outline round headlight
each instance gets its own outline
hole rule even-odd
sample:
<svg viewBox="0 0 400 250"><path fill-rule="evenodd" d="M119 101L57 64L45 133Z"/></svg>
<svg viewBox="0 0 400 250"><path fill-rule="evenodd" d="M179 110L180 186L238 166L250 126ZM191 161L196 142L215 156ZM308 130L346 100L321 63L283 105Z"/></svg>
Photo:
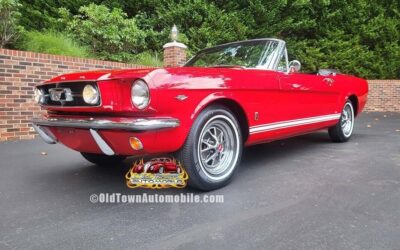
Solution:
<svg viewBox="0 0 400 250"><path fill-rule="evenodd" d="M39 103L39 104L44 102L44 95L43 91L37 88L35 88L34 91L34 98L35 102Z"/></svg>
<svg viewBox="0 0 400 250"><path fill-rule="evenodd" d="M131 91L131 99L134 106L139 109L143 109L147 107L149 105L150 101L150 95L148 85L142 80L137 80L133 83Z"/></svg>
<svg viewBox="0 0 400 250"><path fill-rule="evenodd" d="M99 100L99 94L98 90L94 87L91 85L89 84L84 87L82 95L84 100L87 104L97 104Z"/></svg>

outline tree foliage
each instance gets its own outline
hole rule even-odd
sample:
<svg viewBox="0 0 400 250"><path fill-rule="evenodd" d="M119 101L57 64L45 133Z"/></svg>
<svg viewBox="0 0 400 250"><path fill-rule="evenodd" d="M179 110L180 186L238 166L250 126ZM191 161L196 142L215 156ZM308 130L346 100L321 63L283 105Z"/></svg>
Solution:
<svg viewBox="0 0 400 250"><path fill-rule="evenodd" d="M159 36L155 45L160 47L168 37L171 28L173 24L177 24L178 28L185 34L189 46L192 51L197 51L204 48L229 41L241 40L246 39L249 29L242 21L245 17L240 11L232 10L226 10L219 8L212 2L208 3L201 0L183 0L181 1L167 1L162 5L156 5L154 12L142 13L137 15L138 21L142 26L151 28L157 32Z"/></svg>
<svg viewBox="0 0 400 250"><path fill-rule="evenodd" d="M0 48L2 48L17 38L19 34L22 31L23 27L18 25L19 19L21 15L17 8L21 5L15 0L0 0Z"/></svg>
<svg viewBox="0 0 400 250"><path fill-rule="evenodd" d="M107 6L91 4L79 8L79 14L73 16L65 9L61 9L67 29L74 38L82 44L89 46L94 54L96 54L99 58L104 59L120 61L128 61L135 54L146 49L144 41L145 33L137 27L135 19L130 19L126 18L126 14L119 8L113 8L111 11Z"/></svg>
<svg viewBox="0 0 400 250"><path fill-rule="evenodd" d="M96 55L102 58L116 60L133 60L134 55L145 52L149 54L161 52L163 44L169 41L169 33L173 24L177 25L181 33L180 40L188 45L190 53L194 53L203 48L226 42L263 37L275 37L287 40L290 57L302 61L305 71L315 71L319 68L336 68L343 72L369 78L400 78L400 2L385 0L279 0L272 1L262 0L136 0L129 1L114 0L21 0L21 23L27 30L50 30L65 31L65 26L69 34L81 43L90 47ZM60 6L69 11L69 20L59 13ZM66 21L60 23L60 18Z"/></svg>

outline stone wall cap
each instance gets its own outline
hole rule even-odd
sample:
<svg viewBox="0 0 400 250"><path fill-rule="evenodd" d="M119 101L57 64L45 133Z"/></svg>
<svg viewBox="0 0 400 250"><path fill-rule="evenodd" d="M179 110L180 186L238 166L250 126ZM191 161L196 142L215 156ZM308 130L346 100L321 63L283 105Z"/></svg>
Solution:
<svg viewBox="0 0 400 250"><path fill-rule="evenodd" d="M164 49L167 48L173 47L177 47L185 49L188 47L184 44L179 42L173 41L174 42L170 42L164 45L163 47Z"/></svg>

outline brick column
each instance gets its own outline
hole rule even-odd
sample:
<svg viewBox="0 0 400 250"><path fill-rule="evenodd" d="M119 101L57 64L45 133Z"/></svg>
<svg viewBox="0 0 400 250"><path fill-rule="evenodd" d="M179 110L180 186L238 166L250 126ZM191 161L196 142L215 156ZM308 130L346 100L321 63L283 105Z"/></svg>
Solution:
<svg viewBox="0 0 400 250"><path fill-rule="evenodd" d="M163 61L164 67L178 67L183 65L186 61L186 52L187 46L182 43L180 43L175 41L166 44L163 46L164 50L164 57Z"/></svg>

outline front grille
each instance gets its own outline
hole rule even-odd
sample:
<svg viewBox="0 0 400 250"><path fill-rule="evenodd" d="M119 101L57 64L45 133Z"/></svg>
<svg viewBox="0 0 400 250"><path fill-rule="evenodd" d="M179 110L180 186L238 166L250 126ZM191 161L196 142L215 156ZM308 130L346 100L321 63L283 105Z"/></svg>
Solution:
<svg viewBox="0 0 400 250"><path fill-rule="evenodd" d="M99 99L98 103L94 104L87 104L84 100L82 96L83 90L86 85L89 84L98 89L96 82L61 82L63 83L48 84L37 87L42 90L45 96L44 101L41 105L54 106L68 107L79 106L98 106L102 100ZM73 98L66 98L65 94L61 95L61 101L52 100L50 96L50 89L62 90L65 89L69 91L70 89L70 93L69 95Z"/></svg>

